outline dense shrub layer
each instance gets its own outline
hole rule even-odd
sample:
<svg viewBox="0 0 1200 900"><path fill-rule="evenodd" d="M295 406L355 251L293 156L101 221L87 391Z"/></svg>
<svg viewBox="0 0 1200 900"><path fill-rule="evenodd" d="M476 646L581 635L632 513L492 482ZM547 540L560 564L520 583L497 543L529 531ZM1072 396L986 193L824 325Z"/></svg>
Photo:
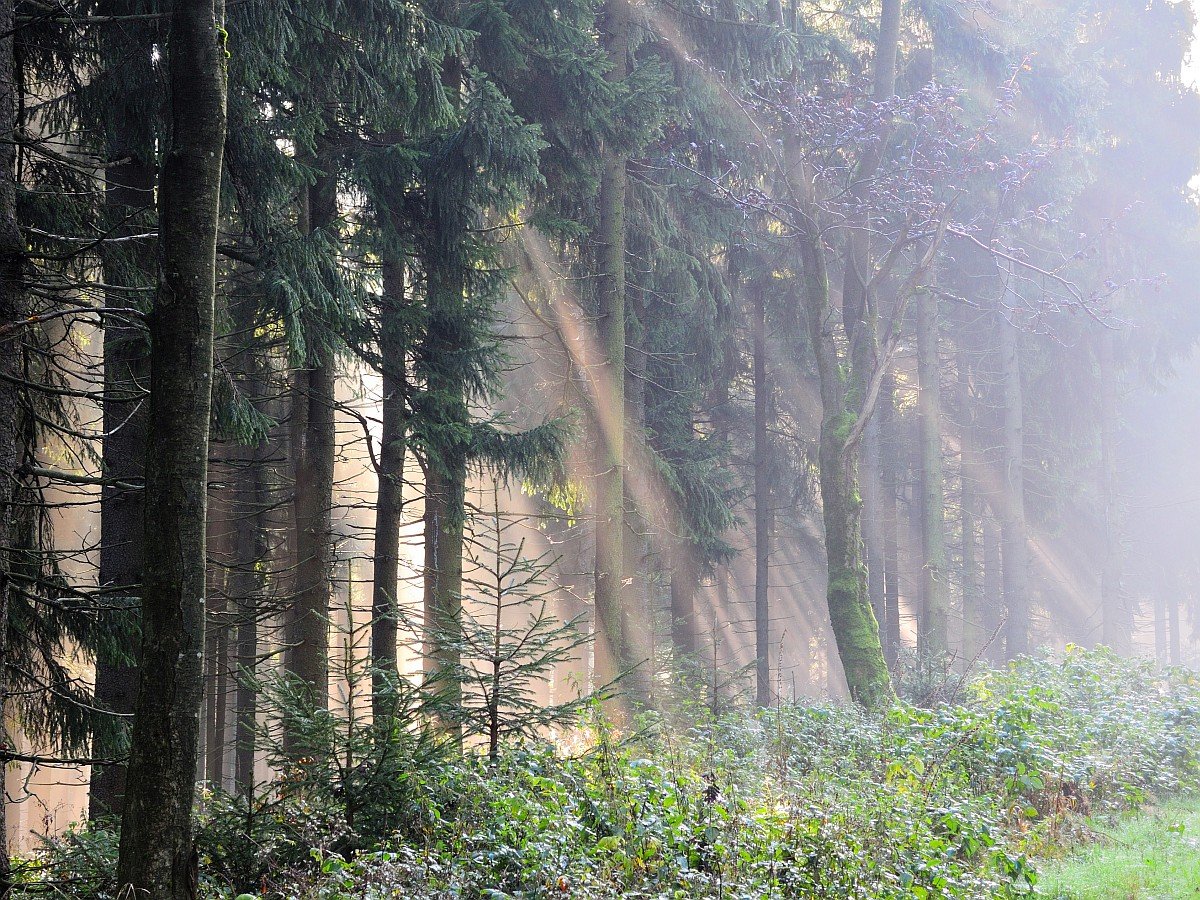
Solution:
<svg viewBox="0 0 1200 900"><path fill-rule="evenodd" d="M1165 672L1100 651L1071 650L1059 658L1026 660L966 683L934 709L901 704L879 717L840 705L796 705L717 718L650 717L645 737L619 744L601 728L581 755L565 758L551 746L511 748L494 767L472 754L462 758L404 729L390 733L345 731L316 720L317 745L297 773L253 801L217 794L206 799L199 844L203 896L222 899L246 892L273 898L730 898L982 898L1027 895L1037 880L1032 859L1073 843L1086 814L1137 806L1153 796L1190 791L1200 785L1200 680L1186 671ZM32 891L56 882L68 896L111 897L112 834L92 829L58 839L25 871Z"/></svg>

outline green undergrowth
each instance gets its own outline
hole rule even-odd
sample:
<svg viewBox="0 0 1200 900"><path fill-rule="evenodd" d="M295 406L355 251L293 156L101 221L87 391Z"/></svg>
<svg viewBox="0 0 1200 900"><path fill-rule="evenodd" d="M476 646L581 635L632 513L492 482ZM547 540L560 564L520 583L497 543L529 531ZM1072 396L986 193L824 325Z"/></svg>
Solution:
<svg viewBox="0 0 1200 900"><path fill-rule="evenodd" d="M1005 898L1040 894L1039 859L1063 854L1089 837L1089 817L1138 808L1158 797L1186 794L1200 786L1200 681L1188 671L1164 672L1099 651L1071 650L1062 657L1025 660L940 694L950 699L928 709L902 703L877 716L840 704L800 704L712 717L702 709L646 716L638 738L619 742L607 729L581 725L574 754L546 743L508 747L495 765L475 754L458 755L414 721L388 731L342 727L327 714L291 709L290 721L311 726L305 757L251 802L219 793L207 795L199 825L201 895L208 898L256 897L307 900L462 898ZM67 896L112 897L112 834L97 829L76 831L54 842L22 874L43 897L47 882L68 885Z"/></svg>
<svg viewBox="0 0 1200 900"><path fill-rule="evenodd" d="M1095 840L1079 852L1047 864L1042 882L1044 895L1055 900L1181 900L1200 896L1200 798L1170 801L1141 813L1132 814L1098 825Z"/></svg>

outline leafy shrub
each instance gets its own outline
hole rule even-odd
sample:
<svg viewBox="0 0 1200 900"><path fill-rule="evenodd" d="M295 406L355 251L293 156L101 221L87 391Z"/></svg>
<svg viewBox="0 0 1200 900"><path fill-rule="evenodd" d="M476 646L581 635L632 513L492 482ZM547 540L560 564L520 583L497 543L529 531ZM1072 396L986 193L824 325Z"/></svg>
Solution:
<svg viewBox="0 0 1200 900"><path fill-rule="evenodd" d="M476 753L452 754L413 724L383 733L357 729L320 711L306 709L285 691L275 701L308 738L303 773L290 772L255 802L214 795L206 803L201 830L206 896L229 899L245 889L288 900L371 900L375 898L760 898L1013 898L1035 892L1035 857L1076 839L1086 814L1135 806L1152 796L1200 787L1200 681L1194 675L1072 648L1064 656L1024 660L964 684L953 702L922 707L901 703L877 716L847 706L799 704L716 716L701 705L690 724L677 711L632 743L619 744L601 727L585 754L565 759L552 746L530 742L507 748L493 765ZM92 849L112 848L99 837L76 832L52 846L31 881L65 871L100 873Z"/></svg>

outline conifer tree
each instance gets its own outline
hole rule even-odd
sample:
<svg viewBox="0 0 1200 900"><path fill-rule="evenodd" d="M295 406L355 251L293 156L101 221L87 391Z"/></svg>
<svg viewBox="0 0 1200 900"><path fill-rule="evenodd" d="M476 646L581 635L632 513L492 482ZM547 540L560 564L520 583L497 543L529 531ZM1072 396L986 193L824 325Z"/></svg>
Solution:
<svg viewBox="0 0 1200 900"><path fill-rule="evenodd" d="M226 41L222 4L206 0L188 0L172 8L167 49L170 84L171 129L160 186L160 280L151 318L151 421L155 425L147 461L145 542L147 555L159 563L147 571L143 593L142 675L135 715L118 864L118 883L169 900L189 900L196 882L192 826L198 743L198 714L201 695L205 581L205 502L212 367L216 250L226 119Z"/></svg>

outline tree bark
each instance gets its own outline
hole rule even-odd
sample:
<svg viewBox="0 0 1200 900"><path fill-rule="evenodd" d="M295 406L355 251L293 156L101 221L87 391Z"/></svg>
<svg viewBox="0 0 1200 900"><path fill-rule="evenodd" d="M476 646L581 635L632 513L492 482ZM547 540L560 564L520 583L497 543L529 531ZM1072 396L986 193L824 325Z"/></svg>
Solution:
<svg viewBox="0 0 1200 900"><path fill-rule="evenodd" d="M329 696L329 611L332 592L333 543L332 528L333 487L336 450L335 406L336 372L332 348L325 342L319 342L307 368L296 373L293 388L291 421L294 486L294 509L296 536L296 593L289 630L286 666L288 672L309 688L311 701L319 708L327 708ZM330 227L336 219L336 179L326 171L307 192L308 225L312 231Z"/></svg>
<svg viewBox="0 0 1200 900"><path fill-rule="evenodd" d="M983 639L986 643L985 656L992 665L1000 665L1005 659L1004 645L1005 637L1002 631L1004 607L1003 595L1002 542L996 517L991 511L983 516L982 529L983 569Z"/></svg>
<svg viewBox="0 0 1200 900"><path fill-rule="evenodd" d="M143 593L142 679L136 707L118 860L118 884L161 900L192 900L196 894L195 850L192 839L192 811L196 777L204 631L206 488L211 397L216 244L226 116L225 39L221 0L177 0L171 12L168 48L172 127L160 185L159 289L149 323L151 341L149 418L153 429L146 456L145 555L157 563L146 571Z"/></svg>
<svg viewBox="0 0 1200 900"><path fill-rule="evenodd" d="M466 444L453 436L432 448L426 465L424 611L424 670L430 677L441 679L435 687L446 706L456 708L461 704L461 684L457 676L460 659L459 640L461 625L466 469ZM434 361L460 351L457 323L465 298L462 272L427 261L428 285L427 295L428 315L424 352ZM445 432L465 432L470 426L463 385L454 371L435 364L431 367L426 390L443 405L446 422L438 422ZM454 725L448 730L457 735L460 726Z"/></svg>
<svg viewBox="0 0 1200 900"><path fill-rule="evenodd" d="M119 715L132 715L137 693L137 610L144 560L142 544L143 513L142 492L125 486L143 481L147 422L144 393L148 381L147 362L148 347L139 323L113 315L104 323L104 380L102 468L106 476L123 484L106 483L101 492L100 518L99 585L110 593L106 601L128 609L119 627L123 645L119 650L104 646L97 652L94 695L97 706ZM137 209L153 206L154 166L132 155L129 162L107 170L106 206L111 221L129 220ZM125 764L93 767L90 784L89 818L120 814L125 784ZM110 263L111 254L105 260L105 283L120 286L135 280L119 263ZM92 753L98 758L120 757L126 750L124 744L110 745L99 732ZM109 308L134 307L128 292L119 290L106 291L105 303ZM152 273L153 258L131 260L128 255L137 253L136 244L121 249L127 265ZM111 149L115 159L133 151L114 141Z"/></svg>
<svg viewBox="0 0 1200 900"><path fill-rule="evenodd" d="M1003 390L1003 464L1002 495L1000 501L1000 519L1003 565L1003 599L1007 617L1005 631L1005 650L1007 658L1012 659L1028 653L1030 648L1029 620L1030 608L1028 545L1024 498L1024 452L1023 395L1018 334L1017 328L1001 314L997 319Z"/></svg>
<svg viewBox="0 0 1200 900"><path fill-rule="evenodd" d="M28 303L24 273L25 243L17 220L15 170L15 129L18 85L14 53L14 3L0 3L0 119L3 135L0 145L0 322L11 323L21 321L27 313ZM0 340L0 425L0 592L0 711L7 710L8 625L13 548L18 545L12 474L17 468L20 455L21 437L18 421L20 390L18 384L22 371L21 330L14 330ZM0 897L8 897L13 885L7 842L7 794L0 794ZM11 745L8 730L8 716L0 713L0 790L3 786L8 760L4 755Z"/></svg>
<svg viewBox="0 0 1200 900"><path fill-rule="evenodd" d="M920 508L923 552L922 573L924 606L920 623L919 650L924 661L939 669L949 650L948 624L949 618L949 600L946 579L945 503L942 451L942 410L938 345L938 316L936 294L925 290L916 301L916 322L919 390L918 395L922 497Z"/></svg>
<svg viewBox="0 0 1200 900"><path fill-rule="evenodd" d="M398 597L400 541L403 511L403 484L406 449L407 338L403 310L405 300L404 267L397 259L387 259L383 265L383 290L380 336L382 380L382 424L374 544L375 553L372 604L371 655L373 667L373 713L377 721L389 714L386 698L387 682L398 678Z"/></svg>
<svg viewBox="0 0 1200 900"><path fill-rule="evenodd" d="M884 654L889 667L895 666L901 641L899 601L898 492L896 465L897 438L895 416L895 380L890 371L884 378L880 393L880 407L878 415L878 429L880 448L880 499L884 561L884 620L880 623L884 641Z"/></svg>
<svg viewBox="0 0 1200 900"><path fill-rule="evenodd" d="M979 568L979 525L982 514L979 484L981 466L979 458L978 435L974 420L974 409L971 388L971 368L967 351L960 347L957 354L960 458L960 518L962 542L961 577L963 620L963 655L967 664L973 663L983 649L983 599Z"/></svg>
<svg viewBox="0 0 1200 900"><path fill-rule="evenodd" d="M597 330L604 363L597 375L599 403L596 413L599 442L595 480L596 498L594 632L594 686L598 689L616 678L626 648L622 630L623 543L625 527L624 502L625 451L624 382L626 327L625 314L625 216L627 181L626 156L607 146L602 149L603 159L599 198L599 222L595 237L597 276ZM628 57L632 26L629 0L605 0L601 40L611 66L605 78L614 84L623 81L629 73Z"/></svg>
<svg viewBox="0 0 1200 900"><path fill-rule="evenodd" d="M756 666L756 702L762 708L772 704L770 645L769 561L771 550L771 496L768 421L770 394L766 360L766 322L764 293L760 285L753 288L753 378L754 400L754 545L755 567L754 603Z"/></svg>

